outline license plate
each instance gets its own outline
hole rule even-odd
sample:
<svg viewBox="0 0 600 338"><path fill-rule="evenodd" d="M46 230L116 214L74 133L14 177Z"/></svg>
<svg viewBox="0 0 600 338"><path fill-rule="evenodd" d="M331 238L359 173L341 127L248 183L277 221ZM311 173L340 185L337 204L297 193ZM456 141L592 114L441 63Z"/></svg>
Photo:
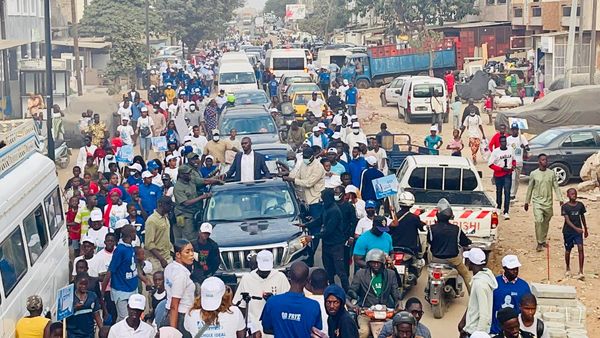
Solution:
<svg viewBox="0 0 600 338"><path fill-rule="evenodd" d="M415 111L426 111L429 109L426 107L419 106L415 108Z"/></svg>
<svg viewBox="0 0 600 338"><path fill-rule="evenodd" d="M395 266L396 270L399 274L404 274L405 272L406 267L403 265L397 265L399 266Z"/></svg>

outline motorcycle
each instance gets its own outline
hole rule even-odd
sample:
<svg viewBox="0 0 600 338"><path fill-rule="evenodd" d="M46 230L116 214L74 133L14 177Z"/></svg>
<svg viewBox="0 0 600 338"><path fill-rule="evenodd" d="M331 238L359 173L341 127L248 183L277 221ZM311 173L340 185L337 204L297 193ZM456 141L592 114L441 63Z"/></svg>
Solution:
<svg viewBox="0 0 600 338"><path fill-rule="evenodd" d="M396 274L400 291L401 297L403 299L410 289L412 287L416 285L422 269L424 265L424 261L417 256L411 249L404 247L394 247L390 256L391 260L391 264L390 269L396 271Z"/></svg>
<svg viewBox="0 0 600 338"><path fill-rule="evenodd" d="M443 260L436 260L439 262L433 262L428 265L428 283L425 292L425 298L431 305L434 318L439 319L443 317L446 310L450 303L456 298L464 296L463 281L459 277L458 271L452 266L443 262Z"/></svg>
<svg viewBox="0 0 600 338"><path fill-rule="evenodd" d="M69 166L71 155L71 150L72 149L68 148L66 141L62 141L62 142L59 146L55 148L55 164L59 166L59 168L64 169L65 169Z"/></svg>

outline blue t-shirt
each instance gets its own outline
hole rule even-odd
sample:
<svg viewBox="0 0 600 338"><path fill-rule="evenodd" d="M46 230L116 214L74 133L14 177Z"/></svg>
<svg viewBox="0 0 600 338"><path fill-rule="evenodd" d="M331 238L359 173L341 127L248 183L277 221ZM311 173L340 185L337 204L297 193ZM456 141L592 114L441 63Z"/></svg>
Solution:
<svg viewBox="0 0 600 338"><path fill-rule="evenodd" d="M266 303L260 318L264 330L273 331L275 337L296 338L305 338L311 336L311 328L315 327L321 330L322 324L321 312L319 303L304 296L304 294L291 292L271 296Z"/></svg>
<svg viewBox="0 0 600 338"><path fill-rule="evenodd" d="M137 290L138 284L138 279L137 270L135 262L135 251L131 244L119 243L115 249L108 269L111 273L111 288L117 291L130 292Z"/></svg>
<svg viewBox="0 0 600 338"><path fill-rule="evenodd" d="M270 96L277 96L277 93L278 85L277 81L273 79L274 80L269 81L268 85L269 91Z"/></svg>
<svg viewBox="0 0 600 338"><path fill-rule="evenodd" d="M132 175L130 175L127 179L127 184L128 182L129 186L138 185L138 186L142 184L143 183L143 179L141 177L137 178Z"/></svg>
<svg viewBox="0 0 600 338"><path fill-rule="evenodd" d="M347 171L343 164L339 162L335 163L337 164L331 166L331 170L330 171L335 174L340 176L345 172Z"/></svg>
<svg viewBox="0 0 600 338"><path fill-rule="evenodd" d="M367 252L372 249L376 248L381 250L387 254L391 252L393 248L392 241L392 237L388 233L384 233L378 237L374 235L371 231L367 231L360 235L355 244L353 254L359 256L366 256Z"/></svg>
<svg viewBox="0 0 600 338"><path fill-rule="evenodd" d="M147 213L149 215L153 213L157 206L158 200L162 195L162 189L158 186L152 183L149 185L141 184L137 187L139 187L139 195L141 199L141 203L143 208Z"/></svg>
<svg viewBox="0 0 600 338"><path fill-rule="evenodd" d="M430 135L429 135L425 138L425 142L429 150L431 155L437 155L439 154L439 150L434 147L443 139L438 135L436 134L434 138Z"/></svg>
<svg viewBox="0 0 600 338"><path fill-rule="evenodd" d="M505 281L502 274L496 277L496 279L498 286L493 292L492 323L490 333L499 334L501 330L500 324L497 319L497 312L506 307L511 307L515 310L517 314L520 313L520 302L523 295L531 293L530 287L528 283L522 279L518 278L513 282Z"/></svg>
<svg viewBox="0 0 600 338"><path fill-rule="evenodd" d="M74 312L74 314L66 319L67 331L69 337L78 338L83 338L94 337L95 329L95 324L94 315L96 312L101 310L99 301L95 292L88 290L86 299L81 308ZM78 304L80 300L75 293L74 296L74 304Z"/></svg>
<svg viewBox="0 0 600 338"><path fill-rule="evenodd" d="M136 106L136 104L132 104L131 107L132 115L131 117L133 121L137 122L138 118L141 117L141 108L146 106L145 105L143 102L139 102Z"/></svg>
<svg viewBox="0 0 600 338"><path fill-rule="evenodd" d="M326 72L323 72L319 74L319 80L320 84L325 85L329 85L330 83L330 74Z"/></svg>
<svg viewBox="0 0 600 338"><path fill-rule="evenodd" d="M352 184L357 187L359 187L360 186L361 174L363 170L367 168L367 164L366 160L362 157L359 156L358 158L350 160L349 165L348 163L349 172L351 175Z"/></svg>
<svg viewBox="0 0 600 338"><path fill-rule="evenodd" d="M356 87L353 87L346 90L346 104L356 105L357 103L358 89L357 91Z"/></svg>
<svg viewBox="0 0 600 338"><path fill-rule="evenodd" d="M382 172L375 168L369 168L361 173L361 184L359 188L363 200L377 200L375 190L373 185L373 181L384 176Z"/></svg>

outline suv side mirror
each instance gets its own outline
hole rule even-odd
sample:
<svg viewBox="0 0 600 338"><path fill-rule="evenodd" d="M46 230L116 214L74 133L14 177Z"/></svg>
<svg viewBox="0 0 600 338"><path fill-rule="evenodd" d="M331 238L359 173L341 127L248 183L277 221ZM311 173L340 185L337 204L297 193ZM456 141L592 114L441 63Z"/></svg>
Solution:
<svg viewBox="0 0 600 338"><path fill-rule="evenodd" d="M395 93L398 94L402 94L401 90L395 90Z"/></svg>

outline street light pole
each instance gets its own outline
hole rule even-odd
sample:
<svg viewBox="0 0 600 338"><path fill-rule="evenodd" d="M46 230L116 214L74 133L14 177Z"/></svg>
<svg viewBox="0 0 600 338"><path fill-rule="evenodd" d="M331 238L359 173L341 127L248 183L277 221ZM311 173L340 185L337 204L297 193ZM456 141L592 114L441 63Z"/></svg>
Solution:
<svg viewBox="0 0 600 338"><path fill-rule="evenodd" d="M52 117L53 95L53 90L52 57L51 33L50 10L50 0L44 0L44 18L45 36L46 58L46 94L47 116L47 120L46 124L47 128L47 152L48 156L51 160L55 160L55 148L52 130Z"/></svg>
<svg viewBox="0 0 600 338"><path fill-rule="evenodd" d="M76 4L75 0L71 0L72 27L73 42L74 56L75 58L74 63L75 75L77 86L77 91L79 97L83 95L82 81L81 74L80 55L79 44L78 21L77 17Z"/></svg>
<svg viewBox="0 0 600 338"><path fill-rule="evenodd" d="M149 0L145 0L145 31L146 39L147 55L147 59L148 67L150 66L151 58L150 46L149 27Z"/></svg>
<svg viewBox="0 0 600 338"><path fill-rule="evenodd" d="M590 83L591 85L595 84L595 75L597 60L597 48L596 43L597 27L597 16L598 0L593 0L592 13L592 27L591 31L590 54Z"/></svg>

